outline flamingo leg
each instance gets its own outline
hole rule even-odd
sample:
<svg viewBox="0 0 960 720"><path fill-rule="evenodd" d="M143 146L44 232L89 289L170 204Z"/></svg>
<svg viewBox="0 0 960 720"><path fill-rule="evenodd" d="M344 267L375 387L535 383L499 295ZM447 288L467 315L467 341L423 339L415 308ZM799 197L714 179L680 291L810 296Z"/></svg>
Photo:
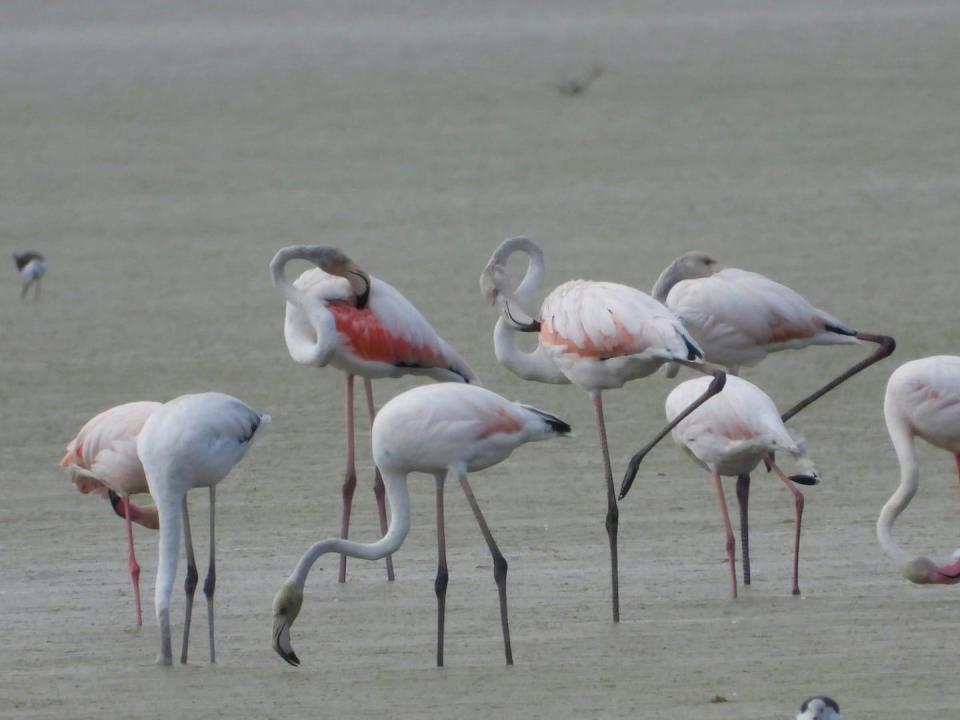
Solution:
<svg viewBox="0 0 960 720"><path fill-rule="evenodd" d="M385 489L380 470L375 466L374 492L377 505L381 537L386 535L388 529L386 512ZM364 377L364 385L369 419L372 426L376 413L372 391L372 382L370 378ZM389 582L395 579L392 555L387 555L385 559L387 578Z"/></svg>
<svg viewBox="0 0 960 720"><path fill-rule="evenodd" d="M340 538L347 539L349 535L349 525L352 503L356 485L354 426L354 400L353 395L354 375L346 374L345 410L345 416L347 439L347 449L345 479L342 488L342 509ZM338 581L343 584L346 580L346 568L347 556L341 553L340 560Z"/></svg>
<svg viewBox="0 0 960 720"><path fill-rule="evenodd" d="M609 543L611 563L611 585L613 622L618 623L620 618L619 600L618 537L619 512L614 487L604 417L601 391L593 391L591 395L596 413L599 437L603 456L605 479L607 494L607 513L605 523Z"/></svg>
<svg viewBox="0 0 960 720"><path fill-rule="evenodd" d="M443 663L445 616L445 603L448 575L445 536L444 501L444 487L445 477L439 473L436 477L436 503L438 554L438 569L435 581L435 590L438 605L437 626L437 666L442 667Z"/></svg>
<svg viewBox="0 0 960 720"><path fill-rule="evenodd" d="M726 551L730 568L732 595L733 599L736 599L738 595L737 588L737 580L735 566L735 540L730 521L727 506L719 473L713 472L713 479L717 494L718 503L723 519L726 538Z"/></svg>
<svg viewBox="0 0 960 720"><path fill-rule="evenodd" d="M23 284L21 292L21 300L25 299L28 291L31 284L32 283L28 282L24 284Z"/></svg>
<svg viewBox="0 0 960 720"><path fill-rule="evenodd" d="M191 528L189 518L186 493L184 494L181 505L182 509L183 527L187 564L187 571L184 584L184 588L186 596L185 605L185 615L180 663L187 664L190 628L191 624L193 604L195 592L198 582L198 575L192 539Z"/></svg>
<svg viewBox="0 0 960 720"><path fill-rule="evenodd" d="M506 583L508 565L497 545L491 533L474 495L465 472L460 472L459 477L461 485L489 548L493 559L494 578L498 589L502 630L504 642L506 665L513 665L512 648L510 638L507 608Z"/></svg>
<svg viewBox="0 0 960 720"><path fill-rule="evenodd" d="M141 569L137 562L134 549L132 521L131 518L131 503L129 495L125 495L124 500L128 546L128 562L134 593L136 609L137 626L142 628L142 610L140 588L139 582Z"/></svg>
<svg viewBox="0 0 960 720"><path fill-rule="evenodd" d="M958 475L958 479L960 479L960 453L955 454L955 460L957 468Z"/></svg>
<svg viewBox="0 0 960 720"><path fill-rule="evenodd" d="M769 461L773 471L779 477L794 496L795 501L796 519L794 550L793 577L793 583L792 594L796 596L800 596L800 591L798 583L799 555L802 516L804 505L804 496L794 485L770 457Z"/></svg>
<svg viewBox="0 0 960 720"><path fill-rule="evenodd" d="M214 607L213 602L216 582L215 561L215 485L210 485L209 492L210 536L209 543L209 561L208 572L205 579L203 590L207 601L210 660L211 664L215 663L214 626Z"/></svg>
<svg viewBox="0 0 960 720"><path fill-rule="evenodd" d="M701 372L708 372L713 375L714 379L701 396L680 413L671 421L649 442L633 455L628 463L628 467L621 485L619 496L620 500L624 499L631 487L638 471L641 462L649 451L678 424L711 397L722 391L726 381L726 373L709 365L677 360L681 364L686 365Z"/></svg>
<svg viewBox="0 0 960 720"><path fill-rule="evenodd" d="M36 279L35 296L35 300L39 300L40 296L41 284L41 278Z"/></svg>
<svg viewBox="0 0 960 720"><path fill-rule="evenodd" d="M784 423L796 414L839 385L858 373L893 353L896 347L893 337L856 332L854 336L861 340L878 344L879 348L862 361L853 366L836 378L828 383L812 394L802 400L784 413L781 418Z"/></svg>
<svg viewBox="0 0 960 720"><path fill-rule="evenodd" d="M749 539L748 506L750 486L750 477L749 473L738 475L736 490L740 514L741 548L743 569L742 567L744 585L751 585L751 575L749 549Z"/></svg>

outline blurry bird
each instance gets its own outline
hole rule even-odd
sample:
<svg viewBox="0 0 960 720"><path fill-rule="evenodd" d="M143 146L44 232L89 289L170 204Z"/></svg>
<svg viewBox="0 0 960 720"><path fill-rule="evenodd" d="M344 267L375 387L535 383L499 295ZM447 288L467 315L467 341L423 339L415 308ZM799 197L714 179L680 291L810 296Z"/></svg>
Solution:
<svg viewBox="0 0 960 720"><path fill-rule="evenodd" d="M22 281L21 299L25 298L31 285L35 284L35 299L40 298L41 280L47 269L47 263L43 255L32 251L20 254L11 253Z"/></svg>
<svg viewBox="0 0 960 720"><path fill-rule="evenodd" d="M839 707L836 701L829 697L825 696L815 696L809 698L803 702L797 715L795 720L843 720L843 716L840 714Z"/></svg>
<svg viewBox="0 0 960 720"><path fill-rule="evenodd" d="M605 69L601 66L594 66L588 73L583 76L567 79L557 84L557 89L562 95L572 96L584 93L593 82L602 75Z"/></svg>

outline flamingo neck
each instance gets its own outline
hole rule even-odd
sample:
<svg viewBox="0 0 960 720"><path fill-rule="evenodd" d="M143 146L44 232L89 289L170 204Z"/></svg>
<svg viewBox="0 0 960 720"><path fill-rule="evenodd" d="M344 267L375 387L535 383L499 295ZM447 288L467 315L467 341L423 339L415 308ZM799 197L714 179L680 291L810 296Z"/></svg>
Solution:
<svg viewBox="0 0 960 720"><path fill-rule="evenodd" d="M899 462L901 474L900 483L897 489L884 505L877 521L877 537L886 554L899 564L908 564L915 558L901 548L893 538L892 529L897 518L910 502L918 489L919 479L919 468L913 436L902 419L892 417L887 407L887 425Z"/></svg>
<svg viewBox="0 0 960 720"><path fill-rule="evenodd" d="M391 510L389 527L386 534L379 540L373 543L361 543L339 538L329 538L315 543L303 555L287 582L302 593L309 573L312 567L321 556L331 553L343 554L351 557L369 560L377 560L395 552L402 544L410 529L410 514L409 497L405 475L381 469L387 496Z"/></svg>
<svg viewBox="0 0 960 720"><path fill-rule="evenodd" d="M316 338L315 343L300 338L292 340L288 334L288 350L295 361L303 365L324 366L328 364L336 347L336 335L335 320L323 305L295 286L286 278L285 265L293 259L306 259L305 254L309 249L302 246L292 246L279 250L270 263L270 271L273 284L281 293L289 304L301 310L312 327Z"/></svg>
<svg viewBox="0 0 960 720"><path fill-rule="evenodd" d="M517 332L504 317L500 317L497 322L494 333L494 340L495 352L498 362L522 379L554 384L566 384L570 382L546 353L542 345L538 343L535 350L528 353L519 349L516 344L516 338Z"/></svg>
<svg viewBox="0 0 960 720"><path fill-rule="evenodd" d="M665 304L670 291L678 282L691 278L684 270L683 256L673 261L660 275L652 288L651 295L655 300Z"/></svg>

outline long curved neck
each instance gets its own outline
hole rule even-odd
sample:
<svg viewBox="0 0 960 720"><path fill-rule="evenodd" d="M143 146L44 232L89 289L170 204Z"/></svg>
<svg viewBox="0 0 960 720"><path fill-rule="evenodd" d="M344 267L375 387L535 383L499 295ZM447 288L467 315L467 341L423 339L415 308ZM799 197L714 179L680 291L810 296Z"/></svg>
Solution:
<svg viewBox="0 0 960 720"><path fill-rule="evenodd" d="M570 382L546 353L540 343L534 351L528 353L521 350L516 346L516 338L517 332L505 318L501 316L498 320L494 332L494 340L495 352L498 362L522 379L555 384L566 384Z"/></svg>
<svg viewBox="0 0 960 720"><path fill-rule="evenodd" d="M894 539L892 533L893 523L910 502L918 489L919 479L919 469L913 436L903 421L891 417L888 413L887 421L888 429L900 464L901 476L899 487L884 505L877 521L877 537L885 552L898 563L908 563L914 558L899 546Z"/></svg>
<svg viewBox="0 0 960 720"><path fill-rule="evenodd" d="M383 479L391 510L390 523L386 534L378 541L368 544L337 538L326 539L312 545L302 556L288 582L302 592L308 575L312 567L323 554L336 553L367 560L377 560L395 552L401 545L410 530L410 510L406 476L398 473L382 470Z"/></svg>
<svg viewBox="0 0 960 720"><path fill-rule="evenodd" d="M288 280L285 273L286 264L295 259L310 259L304 256L309 249L302 246L292 246L279 250L270 263L270 271L273 284L281 293L289 303L303 312L313 329L316 338L313 342L300 338L293 339L287 334L289 352L296 362L306 365L325 366L329 361L335 349L335 322L331 315L315 300Z"/></svg>
<svg viewBox="0 0 960 720"><path fill-rule="evenodd" d="M304 293L298 289L285 277L285 266L292 260L302 258L303 254L301 246L290 246L282 249L276 253L270 264L271 278L274 286L278 289L288 302L306 311L306 299Z"/></svg>
<svg viewBox="0 0 960 720"><path fill-rule="evenodd" d="M661 273L654 285L651 292L652 297L658 301L665 304L667 296L672 288L679 282L688 278L682 269L682 258L677 258Z"/></svg>

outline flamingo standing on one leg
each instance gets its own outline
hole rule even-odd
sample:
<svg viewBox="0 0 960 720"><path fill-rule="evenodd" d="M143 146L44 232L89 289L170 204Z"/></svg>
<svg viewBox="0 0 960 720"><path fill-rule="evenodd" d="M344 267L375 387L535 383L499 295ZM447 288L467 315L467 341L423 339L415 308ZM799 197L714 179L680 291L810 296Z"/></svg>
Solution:
<svg viewBox="0 0 960 720"><path fill-rule="evenodd" d="M732 376L727 378L723 393L704 404L676 425L672 432L674 438L699 464L712 473L726 535L726 548L730 569L733 598L738 597L734 555L735 545L720 476L738 476L749 473L763 460L769 463L774 472L794 495L796 518L792 593L798 595L799 548L804 497L790 481L814 485L820 478L807 456L803 444L787 431L772 400L758 387L738 377ZM707 378L696 378L678 385L666 399L666 416L671 420L679 416L690 403L702 395L708 384ZM775 463L773 457L776 451L789 452L800 461L804 474L788 478ZM621 489L621 499L627 494L636 475L642 455L631 458Z"/></svg>
<svg viewBox="0 0 960 720"><path fill-rule="evenodd" d="M204 393L181 396L165 404L154 412L144 426L137 441L137 450L143 464L149 488L158 508L160 523L159 557L155 591L156 613L161 632L161 652L157 664L168 665L172 663L169 604L178 561L179 539L182 517L188 564L186 605L181 663L186 663L193 598L197 575L191 537L186 495L190 488L209 487L210 540L209 567L203 590L207 598L210 662L215 663L214 634L215 546L214 523L216 486L245 454L255 437L270 421L270 416L256 411L234 397L218 393Z"/></svg>
<svg viewBox="0 0 960 720"><path fill-rule="evenodd" d="M104 411L88 421L68 446L60 464L69 474L73 482L83 494L94 492L102 496L108 496L117 514L126 519L128 546L128 562L135 599L137 626L142 626L142 616L139 577L141 572L134 551L132 521L154 530L159 527L157 511L154 507L138 508L131 503L130 495L149 492L142 465L136 451L137 438L144 424L161 403L143 401L124 404Z"/></svg>
<svg viewBox="0 0 960 720"><path fill-rule="evenodd" d="M960 356L934 356L908 362L896 369L888 381L884 405L886 424L900 464L901 478L898 489L884 505L877 521L877 535L882 548L899 566L905 577L916 583L954 584L960 581L960 558L954 553L954 562L938 566L926 557L914 557L902 549L892 537L893 524L912 499L919 485L919 468L914 439L918 437L953 454L960 474Z"/></svg>
<svg viewBox="0 0 960 720"><path fill-rule="evenodd" d="M784 422L844 381L892 353L896 345L892 337L854 331L833 316L815 307L795 291L760 274L733 268L720 269L717 262L702 252L688 252L675 260L661 273L651 293L676 313L704 351L706 360L725 367L736 376L741 367L756 365L770 353L816 345L859 344L861 340L876 343L880 346L869 356L782 414ZM737 493L740 510L744 584L751 583L748 528L749 473L738 478ZM671 377L678 371L674 365L667 373Z"/></svg>
<svg viewBox="0 0 960 720"><path fill-rule="evenodd" d="M47 263L43 255L32 251L20 254L11 253L22 281L21 299L25 298L31 285L35 285L35 300L40 298L41 279L47 270Z"/></svg>
<svg viewBox="0 0 960 720"><path fill-rule="evenodd" d="M446 590L448 578L446 558L443 493L445 480L452 477L459 480L493 558L494 576L499 595L501 621L507 665L513 665L507 610L506 585L507 565L488 527L467 479L467 473L487 468L504 460L521 444L569 434L571 426L554 416L532 407L515 403L481 387L462 385L432 385L409 390L388 402L376 417L372 432L373 455L385 482L391 509L389 529L379 541L368 545L338 538L327 539L312 545L301 558L292 574L279 590L274 599L273 648L288 663L298 666L301 662L291 647L290 630L300 611L306 579L314 563L325 553L338 553L369 560L377 560L398 550L410 529L410 513L407 477L411 472L429 473L435 476L438 549L438 571L435 584L438 606L437 666L443 665Z"/></svg>
<svg viewBox="0 0 960 720"><path fill-rule="evenodd" d="M418 310L393 287L358 268L353 261L338 249L324 246L292 246L281 249L270 263L273 284L287 300L284 334L291 357L300 364L322 367L330 364L346 372L345 414L347 439L346 470L342 491L341 538L348 538L352 500L356 484L353 408L353 384L355 375L363 376L369 419L373 422L375 414L371 379L408 375L426 375L441 381L477 383L477 376L466 363L438 334ZM318 267L303 273L293 284L286 280L284 266L293 259L307 260ZM374 486L382 534L387 531L383 481L377 471ZM339 583L346 580L346 555L340 561ZM392 559L386 558L388 580L394 580Z"/></svg>
<svg viewBox="0 0 960 720"><path fill-rule="evenodd" d="M723 388L724 372L704 365L702 351L672 311L639 290L619 284L578 280L565 283L548 294L542 303L538 320L522 316L532 305L545 271L543 252L537 244L527 238L517 237L504 241L496 250L481 275L481 288L491 302L499 305L502 311L494 332L495 351L499 362L521 378L549 383L574 383L590 393L594 404L604 465L607 494L606 526L610 548L613 621L619 622L618 559L618 512L604 422L602 390L622 387L629 380L650 375L666 362L676 362L714 375L714 380L687 412ZM518 250L529 257L526 273L517 289L511 292L505 281L508 258ZM538 332L538 346L532 353L524 353L516 348L514 334L518 332ZM668 424L647 447L655 445L673 426Z"/></svg>

